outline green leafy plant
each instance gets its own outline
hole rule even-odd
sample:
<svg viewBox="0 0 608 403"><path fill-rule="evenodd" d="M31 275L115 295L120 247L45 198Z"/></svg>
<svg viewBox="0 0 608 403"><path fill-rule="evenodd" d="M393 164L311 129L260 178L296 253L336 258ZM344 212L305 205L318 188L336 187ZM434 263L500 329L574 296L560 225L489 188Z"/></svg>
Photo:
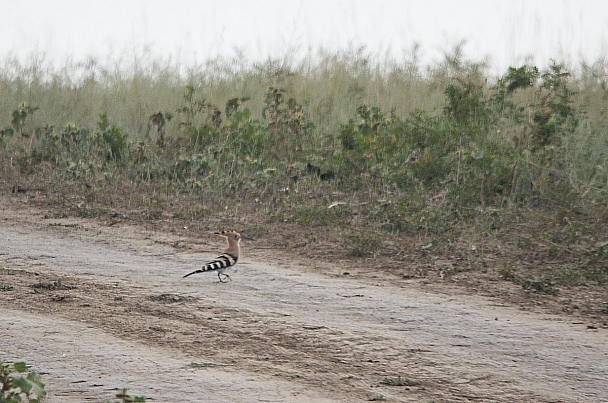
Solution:
<svg viewBox="0 0 608 403"><path fill-rule="evenodd" d="M126 388L123 388L118 391L115 397L117 398L120 403L141 403L146 401L146 398L143 396L132 396L128 393Z"/></svg>
<svg viewBox="0 0 608 403"><path fill-rule="evenodd" d="M128 135L115 125L109 123L109 119L106 113L101 113L98 125L98 130L102 141L101 144L106 156L107 161L118 161L124 157L127 146L126 139Z"/></svg>
<svg viewBox="0 0 608 403"><path fill-rule="evenodd" d="M483 85L474 82L470 80L459 79L457 78L447 86L444 92L446 96L447 104L444 109L444 113L455 121L459 125L470 129L475 128L481 130L487 127L488 121L491 116L483 89Z"/></svg>
<svg viewBox="0 0 608 403"><path fill-rule="evenodd" d="M289 98L285 103L285 96L286 90L281 88L269 87L264 100L265 105L262 109L262 117L267 123L267 129L280 147L275 151L277 155L281 154L289 161L302 154L304 144L311 131L314 127L313 123L307 119L303 106L298 103L295 98Z"/></svg>
<svg viewBox="0 0 608 403"><path fill-rule="evenodd" d="M17 109L12 112L12 117L11 124L15 131L16 132L25 137L24 128L27 118L39 109L38 107L34 107L24 102L19 105Z"/></svg>
<svg viewBox="0 0 608 403"><path fill-rule="evenodd" d="M0 361L0 403L13 403L22 402L24 398L31 403L39 403L46 396L45 385L41 378L36 372L28 372L27 365L25 362L16 362L12 365ZM24 374L27 372L26 376L16 376L16 374Z"/></svg>
<svg viewBox="0 0 608 403"><path fill-rule="evenodd" d="M187 84L185 92L183 96L184 103L177 109L177 113L183 116L183 120L179 122L179 127L183 132L186 137L190 139L192 145L196 147L205 147L213 136L215 131L220 128L222 122L220 109L203 99L195 99L196 89L193 84Z"/></svg>

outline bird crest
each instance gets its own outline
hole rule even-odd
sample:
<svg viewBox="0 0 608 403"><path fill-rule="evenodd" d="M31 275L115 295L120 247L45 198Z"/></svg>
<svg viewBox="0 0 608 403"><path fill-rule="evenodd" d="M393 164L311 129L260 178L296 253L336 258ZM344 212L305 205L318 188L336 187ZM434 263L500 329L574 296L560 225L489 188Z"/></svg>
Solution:
<svg viewBox="0 0 608 403"><path fill-rule="evenodd" d="M241 235L236 231L231 229L229 230L224 230L220 232L216 232L215 234L223 237L228 239L229 240L237 240L241 239Z"/></svg>

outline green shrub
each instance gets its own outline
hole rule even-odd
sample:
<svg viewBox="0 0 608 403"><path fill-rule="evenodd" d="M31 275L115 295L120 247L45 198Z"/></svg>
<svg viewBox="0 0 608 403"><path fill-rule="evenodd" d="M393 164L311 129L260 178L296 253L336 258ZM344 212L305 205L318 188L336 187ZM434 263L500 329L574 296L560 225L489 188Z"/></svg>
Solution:
<svg viewBox="0 0 608 403"><path fill-rule="evenodd" d="M29 402L34 403L41 402L46 396L45 385L40 376L35 372L30 372L25 376L16 376L15 373L20 374L25 374L28 370L25 362L16 362L12 365L0 361L0 403L13 403L22 402L24 398Z"/></svg>

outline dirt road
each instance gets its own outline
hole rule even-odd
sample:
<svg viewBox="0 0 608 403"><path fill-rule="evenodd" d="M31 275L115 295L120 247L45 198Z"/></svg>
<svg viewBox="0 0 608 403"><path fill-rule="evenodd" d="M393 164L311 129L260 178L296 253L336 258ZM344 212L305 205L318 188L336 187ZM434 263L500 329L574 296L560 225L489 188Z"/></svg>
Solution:
<svg viewBox="0 0 608 403"><path fill-rule="evenodd" d="M605 329L591 329L566 317L529 313L487 298L428 293L416 282L396 281L380 272L374 281L354 279L329 261L316 265L294 262L285 255L244 243L245 254L229 283L219 284L214 274L203 274L181 280L181 276L223 248L222 240L203 233L200 240L184 239L177 227L174 233L153 232L119 223L111 226L88 219L44 219L43 213L28 209L5 208L0 213L0 359L25 360L48 381L49 402L112 401L116 388L127 387L132 395L144 395L151 402L353 402L373 399L394 402L608 402L608 334Z"/></svg>

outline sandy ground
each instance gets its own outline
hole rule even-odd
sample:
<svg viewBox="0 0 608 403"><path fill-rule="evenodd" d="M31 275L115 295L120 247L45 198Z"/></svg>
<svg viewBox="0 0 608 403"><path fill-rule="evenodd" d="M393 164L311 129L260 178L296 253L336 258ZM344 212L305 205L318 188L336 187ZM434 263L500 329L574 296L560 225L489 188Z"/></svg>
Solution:
<svg viewBox="0 0 608 403"><path fill-rule="evenodd" d="M6 361L24 360L47 381L48 402L111 402L118 388L126 387L132 395L143 395L151 402L353 402L373 399L394 402L608 402L608 332L563 316L526 312L493 299L456 293L433 293L414 280L396 282L380 274L363 279L347 275L329 260L317 265L292 259L289 255L243 242L244 254L229 283L219 284L214 274L202 274L184 279L180 278L225 247L221 239L205 233L196 241L182 238L177 227L174 233L156 232L120 223L109 226L102 222L75 218L47 219L41 211L4 203L0 216L0 358Z"/></svg>

